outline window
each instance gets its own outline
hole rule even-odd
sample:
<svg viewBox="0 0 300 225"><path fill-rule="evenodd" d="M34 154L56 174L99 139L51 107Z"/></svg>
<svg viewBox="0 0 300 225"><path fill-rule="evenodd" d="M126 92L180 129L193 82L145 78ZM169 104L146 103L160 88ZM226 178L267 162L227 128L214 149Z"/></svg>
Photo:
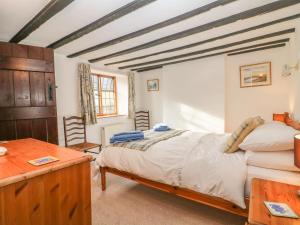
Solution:
<svg viewBox="0 0 300 225"><path fill-rule="evenodd" d="M104 116L117 115L117 106L116 85L116 78L117 77L94 74L92 76L92 80L95 98L95 100L96 112L98 116Z"/></svg>

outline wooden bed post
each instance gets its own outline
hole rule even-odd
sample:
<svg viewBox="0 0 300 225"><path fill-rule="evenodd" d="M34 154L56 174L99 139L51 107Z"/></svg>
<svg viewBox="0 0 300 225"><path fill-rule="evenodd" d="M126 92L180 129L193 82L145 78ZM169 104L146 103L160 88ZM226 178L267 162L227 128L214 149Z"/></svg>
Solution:
<svg viewBox="0 0 300 225"><path fill-rule="evenodd" d="M103 191L107 190L106 189L106 172L105 167L100 167L101 180L102 190Z"/></svg>

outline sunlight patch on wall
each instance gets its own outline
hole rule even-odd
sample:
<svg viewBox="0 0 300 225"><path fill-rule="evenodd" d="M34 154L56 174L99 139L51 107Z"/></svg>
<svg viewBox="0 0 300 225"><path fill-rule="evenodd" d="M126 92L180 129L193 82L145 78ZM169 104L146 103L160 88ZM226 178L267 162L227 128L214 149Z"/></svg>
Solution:
<svg viewBox="0 0 300 225"><path fill-rule="evenodd" d="M224 119L211 114L189 106L181 103L180 106L180 112L181 116L184 120L184 123L186 123L186 129L193 130L208 132L214 132L223 133L224 131Z"/></svg>

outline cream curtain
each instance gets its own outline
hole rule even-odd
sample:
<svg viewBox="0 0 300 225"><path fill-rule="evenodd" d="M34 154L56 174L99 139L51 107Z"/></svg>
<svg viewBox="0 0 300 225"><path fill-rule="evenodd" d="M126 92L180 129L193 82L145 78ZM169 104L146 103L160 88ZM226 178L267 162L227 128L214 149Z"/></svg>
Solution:
<svg viewBox="0 0 300 225"><path fill-rule="evenodd" d="M96 112L95 107L94 92L92 86L91 74L90 65L81 63L83 64L79 64L78 69L80 80L80 94L81 110L81 114L85 119L87 124L96 124L97 122Z"/></svg>
<svg viewBox="0 0 300 225"><path fill-rule="evenodd" d="M128 96L128 115L129 119L133 119L135 115L135 76L134 72L130 72L132 71L128 72L128 91L129 89Z"/></svg>

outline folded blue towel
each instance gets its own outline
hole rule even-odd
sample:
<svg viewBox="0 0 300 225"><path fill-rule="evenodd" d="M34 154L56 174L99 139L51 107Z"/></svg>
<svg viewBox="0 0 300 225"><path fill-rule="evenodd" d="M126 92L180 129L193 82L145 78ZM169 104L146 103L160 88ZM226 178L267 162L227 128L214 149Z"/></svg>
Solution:
<svg viewBox="0 0 300 225"><path fill-rule="evenodd" d="M140 140L144 139L144 133L142 132L123 132L125 133L121 133L113 135L114 136L110 139L110 143L116 143L127 142L131 141Z"/></svg>
<svg viewBox="0 0 300 225"><path fill-rule="evenodd" d="M166 131L170 130L170 127L164 123L159 123L157 124L153 127L154 131Z"/></svg>
<svg viewBox="0 0 300 225"><path fill-rule="evenodd" d="M127 134L116 136L111 137L116 140L120 139L124 140L125 139L140 138L144 137L144 134L142 133L138 134L133 134L127 135Z"/></svg>
<svg viewBox="0 0 300 225"><path fill-rule="evenodd" d="M138 137L140 138L136 137L138 138L123 139L110 139L110 143L113 144L121 143L135 141L139 140L143 140L145 138L142 138Z"/></svg>
<svg viewBox="0 0 300 225"><path fill-rule="evenodd" d="M153 130L155 131L159 131L160 132L164 131L168 131L171 129L168 127L160 127Z"/></svg>
<svg viewBox="0 0 300 225"><path fill-rule="evenodd" d="M114 134L113 137L121 136L126 135L131 135L140 134L143 132L139 131L131 131L129 132L125 132Z"/></svg>

